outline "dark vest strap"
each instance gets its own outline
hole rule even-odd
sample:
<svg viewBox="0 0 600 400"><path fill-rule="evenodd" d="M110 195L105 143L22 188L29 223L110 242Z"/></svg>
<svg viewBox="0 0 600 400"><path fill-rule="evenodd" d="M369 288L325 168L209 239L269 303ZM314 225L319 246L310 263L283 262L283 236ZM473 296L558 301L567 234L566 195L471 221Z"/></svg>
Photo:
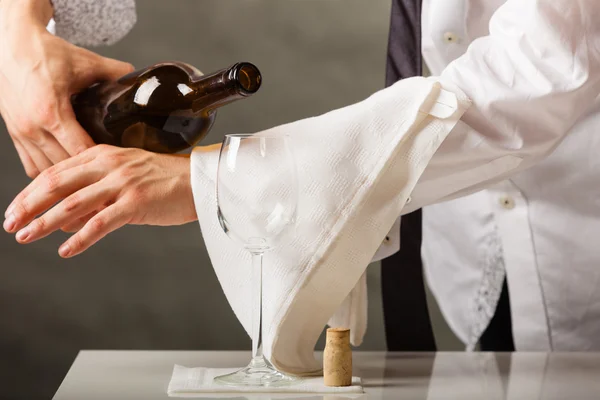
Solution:
<svg viewBox="0 0 600 400"><path fill-rule="evenodd" d="M402 217L401 230L401 251L382 261L382 291L387 348L391 351L437 351L428 311L423 275L421 256L422 228L422 211L418 210ZM400 79L422 75L421 38L421 0L392 0L392 8L386 74L386 86L391 85Z"/></svg>

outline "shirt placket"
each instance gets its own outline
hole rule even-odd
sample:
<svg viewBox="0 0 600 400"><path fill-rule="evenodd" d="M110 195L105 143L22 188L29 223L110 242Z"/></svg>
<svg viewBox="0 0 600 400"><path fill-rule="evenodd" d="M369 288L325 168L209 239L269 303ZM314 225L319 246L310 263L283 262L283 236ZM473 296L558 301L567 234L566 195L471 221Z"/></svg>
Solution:
<svg viewBox="0 0 600 400"><path fill-rule="evenodd" d="M535 245L529 221L529 211L527 199L515 184L510 181L504 181L488 191L498 230L505 266L510 296L513 335L516 349L525 348L529 350L551 351L551 344L547 315L535 252Z"/></svg>

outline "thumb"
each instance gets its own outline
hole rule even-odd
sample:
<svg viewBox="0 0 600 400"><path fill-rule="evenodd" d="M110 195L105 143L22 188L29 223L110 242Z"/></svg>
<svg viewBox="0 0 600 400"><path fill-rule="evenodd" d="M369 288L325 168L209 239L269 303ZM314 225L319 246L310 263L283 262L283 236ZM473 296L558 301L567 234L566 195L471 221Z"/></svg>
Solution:
<svg viewBox="0 0 600 400"><path fill-rule="evenodd" d="M134 67L132 64L114 59L103 57L100 56L96 63L96 67L94 73L96 80L101 81L112 81L117 80L123 76L130 73L134 71Z"/></svg>
<svg viewBox="0 0 600 400"><path fill-rule="evenodd" d="M103 81L113 81L117 80L123 76L132 72L134 68L132 64L114 59L103 57L96 54L90 62L86 63L85 67L81 69L77 75L79 75L77 79L72 80L72 91L76 93L96 83Z"/></svg>

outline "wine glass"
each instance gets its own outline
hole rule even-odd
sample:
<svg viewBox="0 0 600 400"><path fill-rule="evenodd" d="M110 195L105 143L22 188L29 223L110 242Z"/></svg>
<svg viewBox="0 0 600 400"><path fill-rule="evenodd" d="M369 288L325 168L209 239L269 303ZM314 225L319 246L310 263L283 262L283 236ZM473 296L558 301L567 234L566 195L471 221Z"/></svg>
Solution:
<svg viewBox="0 0 600 400"><path fill-rule="evenodd" d="M218 218L221 226L228 236L239 243L252 254L252 360L248 366L231 374L216 377L215 381L222 384L240 386L276 386L289 385L295 379L278 371L263 357L262 346L262 270L263 254L274 247L294 223L298 198L296 168L288 135L250 134L231 134L225 136L219 156L216 185Z"/></svg>

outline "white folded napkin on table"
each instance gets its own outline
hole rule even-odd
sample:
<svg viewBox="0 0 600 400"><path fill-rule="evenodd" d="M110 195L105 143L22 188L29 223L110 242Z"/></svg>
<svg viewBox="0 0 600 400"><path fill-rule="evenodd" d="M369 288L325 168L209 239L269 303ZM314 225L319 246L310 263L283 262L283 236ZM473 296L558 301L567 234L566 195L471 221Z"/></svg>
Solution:
<svg viewBox="0 0 600 400"><path fill-rule="evenodd" d="M214 377L237 371L236 369L222 368L191 368L175 365L170 383L167 392L170 397L230 397L242 394L253 394L246 397L253 400L257 395L265 394L259 399L277 399L289 397L300 399L305 395L310 397L316 394L337 394L336 399L354 399L363 394L360 378L354 377L351 386L345 387L326 387L322 377L309 377L299 378L293 385L280 387L262 387L226 386L217 384L213 382Z"/></svg>
<svg viewBox="0 0 600 400"><path fill-rule="evenodd" d="M274 366L285 372L298 375L318 374L323 369L312 353L317 340L327 322L347 325L353 333L352 344L360 344L366 328L366 284L363 275L368 264L400 214L419 178L436 150L471 103L460 90L433 78L409 78L378 92L361 102L317 117L305 119L265 131L270 134L285 134L290 135L298 170L300 201L293 239L282 243L274 250L265 254L263 288L264 353ZM217 219L215 183L219 149L213 146L196 148L191 157L192 188L199 221L208 253L223 290L235 314L247 331L251 333L251 262L249 253L224 233ZM238 183L252 185L270 177L270 171L257 168L256 180ZM230 188L231 196L235 196L236 188Z"/></svg>

